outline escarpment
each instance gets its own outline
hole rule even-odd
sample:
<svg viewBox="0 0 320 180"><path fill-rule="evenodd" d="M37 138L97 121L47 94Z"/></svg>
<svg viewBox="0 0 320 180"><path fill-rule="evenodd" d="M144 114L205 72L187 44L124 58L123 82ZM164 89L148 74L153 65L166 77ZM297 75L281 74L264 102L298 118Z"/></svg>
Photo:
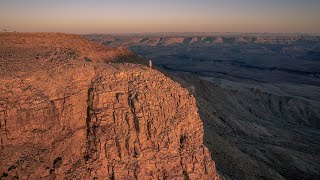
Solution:
<svg viewBox="0 0 320 180"><path fill-rule="evenodd" d="M34 59L28 56L24 59L17 58L17 46L11 41L0 41L7 44L5 49L1 45L1 53L5 51L13 56L6 56L1 65L0 92L0 173L1 178L38 179L38 178L59 179L153 179L217 179L215 167L207 148L203 146L203 126L199 116L194 97L185 89L159 72L141 65L125 64L108 64L85 60L80 56L70 61L51 61L44 58ZM6 71L3 65L17 67L17 71L13 73ZM27 70L17 65L25 63L37 63L29 65ZM30 53L26 50L19 53ZM72 46L68 47L73 50Z"/></svg>

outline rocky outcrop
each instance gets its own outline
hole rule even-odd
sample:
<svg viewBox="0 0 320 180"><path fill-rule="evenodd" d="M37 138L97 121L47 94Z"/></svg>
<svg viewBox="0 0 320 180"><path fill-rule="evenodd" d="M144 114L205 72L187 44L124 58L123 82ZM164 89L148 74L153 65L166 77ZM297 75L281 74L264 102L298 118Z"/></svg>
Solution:
<svg viewBox="0 0 320 180"><path fill-rule="evenodd" d="M1 69L0 88L0 173L1 178L37 179L41 178L56 179L183 179L217 179L215 165L207 148L203 146L203 126L198 114L194 97L186 90L157 71L141 65L125 64L108 64L102 63L94 57L88 62L79 55L72 60L64 61L55 59L51 61L45 57L34 59L30 55L22 59L17 59L17 46L11 41L5 41L0 41L7 44L1 47L1 52L12 54L11 61L2 61L9 66L16 67L30 58L35 65L29 65L27 69L19 67L14 74ZM19 54L27 54L29 49L22 49ZM58 57L65 58L70 57L63 53ZM15 34L9 34L8 37L14 38ZM64 40L73 40L78 37L73 37ZM72 51L77 48L69 46ZM24 47L24 43L18 46ZM85 53L79 50L79 54Z"/></svg>

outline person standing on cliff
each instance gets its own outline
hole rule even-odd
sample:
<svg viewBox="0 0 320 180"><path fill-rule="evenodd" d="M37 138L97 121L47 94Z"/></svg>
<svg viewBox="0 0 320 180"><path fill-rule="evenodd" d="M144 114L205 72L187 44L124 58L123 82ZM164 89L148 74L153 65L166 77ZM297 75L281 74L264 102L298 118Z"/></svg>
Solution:
<svg viewBox="0 0 320 180"><path fill-rule="evenodd" d="M153 61L149 60L149 67L152 68L152 62Z"/></svg>

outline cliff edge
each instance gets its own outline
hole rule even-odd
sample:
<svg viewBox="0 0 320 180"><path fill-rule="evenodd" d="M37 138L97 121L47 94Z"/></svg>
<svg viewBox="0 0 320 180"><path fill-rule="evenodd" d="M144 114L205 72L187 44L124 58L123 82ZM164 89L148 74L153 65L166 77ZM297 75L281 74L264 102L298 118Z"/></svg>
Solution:
<svg viewBox="0 0 320 180"><path fill-rule="evenodd" d="M129 57L131 52L122 48L106 48L90 43L80 36L60 34L36 34L0 33L0 52L1 56L0 81L0 178L36 179L40 178L57 179L95 179L218 179L214 163L207 148L203 146L203 126L198 114L195 99L188 91L159 72L141 65L127 64L108 64L104 63L122 57Z"/></svg>

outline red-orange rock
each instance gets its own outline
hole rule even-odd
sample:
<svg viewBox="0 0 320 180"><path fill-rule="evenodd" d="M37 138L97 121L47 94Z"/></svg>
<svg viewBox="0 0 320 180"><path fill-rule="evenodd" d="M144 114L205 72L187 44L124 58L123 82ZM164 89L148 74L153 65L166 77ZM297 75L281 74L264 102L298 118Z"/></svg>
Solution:
<svg viewBox="0 0 320 180"><path fill-rule="evenodd" d="M194 98L188 91L159 72L141 65L125 64L107 64L99 62L113 59L107 54L122 54L124 50L114 49L104 49L95 53L96 45L92 45L78 36L58 34L7 34L0 34L1 51L0 90L0 171L2 178L37 179L41 178L74 179L191 179L217 179L215 166L206 147L203 146L203 126L198 114ZM46 52L39 46L52 50L55 45L61 49L68 47L71 53L76 51L78 55L72 60L68 59L69 51L57 53L53 52L52 62L47 56L37 55ZM92 62L84 61L83 56L91 58ZM8 67L12 67L15 71L10 73ZM41 39L44 43L40 45L36 43ZM54 54L58 54L59 60Z"/></svg>

